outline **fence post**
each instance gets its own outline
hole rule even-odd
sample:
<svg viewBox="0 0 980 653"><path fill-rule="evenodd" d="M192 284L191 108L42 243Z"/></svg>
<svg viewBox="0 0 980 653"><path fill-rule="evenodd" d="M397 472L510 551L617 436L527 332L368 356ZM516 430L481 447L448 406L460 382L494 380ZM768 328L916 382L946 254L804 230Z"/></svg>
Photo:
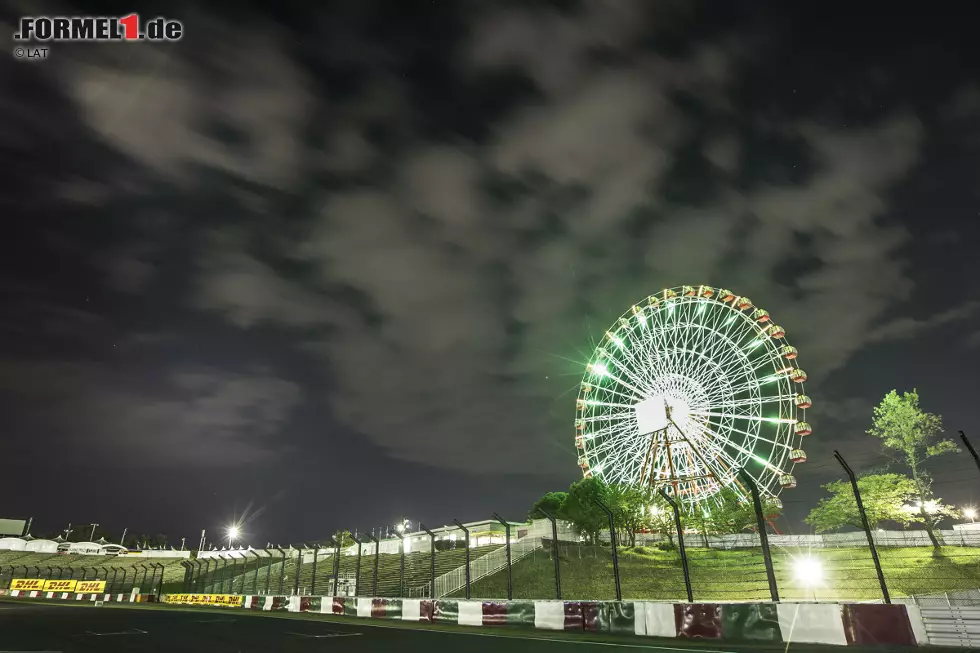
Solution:
<svg viewBox="0 0 980 653"><path fill-rule="evenodd" d="M195 572L199 563L196 559L192 560L189 559L185 561L186 565L185 581L183 587L183 593L193 593L195 588ZM126 584L126 572L124 568L123 572L124 574L122 581L122 587L125 588Z"/></svg>
<svg viewBox="0 0 980 653"><path fill-rule="evenodd" d="M491 516L505 527L505 539L507 571L507 599L512 601L513 597L512 570L511 531L510 524L501 517L495 511Z"/></svg>
<svg viewBox="0 0 980 653"><path fill-rule="evenodd" d="M974 448L972 444L965 434L963 430L959 430L959 434L961 439L973 458L979 471L980 469L980 456Z"/></svg>
<svg viewBox="0 0 980 653"><path fill-rule="evenodd" d="M221 575L222 577L218 587L218 593L224 593L225 583L231 584L231 580L227 568L229 561L232 560L229 553L229 558L225 558L224 556L219 554L219 558L222 560L221 571Z"/></svg>
<svg viewBox="0 0 980 653"><path fill-rule="evenodd" d="M261 557L257 551L249 549L251 550L249 552L253 554L256 558L255 569L253 575L253 586L252 591L257 595L259 590L258 585L259 573L261 565L260 560Z"/></svg>
<svg viewBox="0 0 980 653"><path fill-rule="evenodd" d="M271 579L271 571L272 563L267 561L266 566L266 581L265 586L264 595L268 595L270 593ZM272 558L272 553L267 549L264 551L270 555L266 556L270 559Z"/></svg>
<svg viewBox="0 0 980 653"><path fill-rule="evenodd" d="M545 515L551 523L553 536L553 550L555 586L557 600L562 600L561 581L560 571L559 552L557 524L556 518L548 512L542 508L538 508L538 511Z"/></svg>
<svg viewBox="0 0 980 653"><path fill-rule="evenodd" d="M283 587L285 576L285 572L286 560L287 554L280 546L274 547L279 551L281 558L281 564L279 582L278 591L278 595L282 596L283 592Z"/></svg>
<svg viewBox="0 0 980 653"><path fill-rule="evenodd" d="M759 490L754 480L748 473L743 470L740 473L744 482L749 486L751 493L756 516L768 582L772 602L779 602L779 596L773 568L766 527L766 522L764 514Z"/></svg>
<svg viewBox="0 0 980 653"><path fill-rule="evenodd" d="M405 569L405 559L406 555L405 546L405 541L408 535L403 535L400 544L400 561L399 584L399 597L405 597L404 577Z"/></svg>
<svg viewBox="0 0 980 653"><path fill-rule="evenodd" d="M360 586L359 584L360 578L360 573L362 557L362 542L352 535L351 538L358 546L355 573L354 596L358 598Z"/></svg>
<svg viewBox="0 0 980 653"><path fill-rule="evenodd" d="M229 588L228 594L233 594L235 590L235 586L234 579L238 573L237 569L239 557L232 555L231 560L232 568L230 577L228 582ZM244 560L247 554L242 553L240 558ZM246 568L242 573L242 577L244 578L244 572L248 570Z"/></svg>
<svg viewBox="0 0 980 653"><path fill-rule="evenodd" d="M211 563L213 558L208 557L204 564L204 574L199 578L200 582L201 580L199 589L207 589L206 583L210 574L211 576ZM135 576L134 579L135 582Z"/></svg>
<svg viewBox="0 0 980 653"><path fill-rule="evenodd" d="M339 584L340 558L341 544L340 540L335 540L335 550L333 563L334 571L334 582L333 591L331 596L337 596Z"/></svg>
<svg viewBox="0 0 980 653"><path fill-rule="evenodd" d="M304 542L298 550L298 555L296 567L293 593L294 597L300 595L300 580L303 563L304 548L305 549L310 547Z"/></svg>
<svg viewBox="0 0 980 653"><path fill-rule="evenodd" d="M248 568L247 568L250 552L251 554L251 549L246 549L242 556L243 562L243 568L241 576L241 580L239 586L239 594L244 596L245 592L245 583L248 572Z"/></svg>
<svg viewBox="0 0 980 653"><path fill-rule="evenodd" d="M881 589L884 603L891 604L891 601L874 541L873 535L867 517L861 497L856 477L852 470L839 452L835 449L834 456L844 469L850 480L857 507L867 539Z"/></svg>
<svg viewBox="0 0 980 653"><path fill-rule="evenodd" d="M471 561L470 550L470 531L461 522L454 518L454 524L464 532L465 542L465 597L468 601L471 597L471 574L470 565Z"/></svg>
<svg viewBox="0 0 980 653"><path fill-rule="evenodd" d="M436 568L435 561L435 534L420 522L418 526L429 535L430 539L430 599L434 600L436 598L435 583L435 572Z"/></svg>
<svg viewBox="0 0 980 653"><path fill-rule="evenodd" d="M162 592L162 588L164 577L165 566L161 563L157 563L160 569L160 576L157 582L156 595L156 599L158 603Z"/></svg>
<svg viewBox="0 0 980 653"><path fill-rule="evenodd" d="M612 558L615 585L616 601L622 601L622 596L617 547L617 533L615 527L613 513L602 501L597 498L592 498L597 506L607 515L610 534Z"/></svg>
<svg viewBox="0 0 980 653"><path fill-rule="evenodd" d="M314 552L312 565L312 569L311 588L310 593L312 596L316 596L316 580L318 557L319 550L321 545L318 543L314 543Z"/></svg>
<svg viewBox="0 0 980 653"><path fill-rule="evenodd" d="M375 557L373 566L372 587L371 597L377 597L377 588L380 554L380 544L378 539L373 535L368 535L369 539L373 541L375 545Z"/></svg>
<svg viewBox="0 0 980 653"><path fill-rule="evenodd" d="M661 488L659 493L671 507L674 517L675 528L677 532L679 553L681 560L686 592L688 602L693 602L693 590L690 575L689 562L687 557L679 504L671 497L666 493L665 489Z"/></svg>

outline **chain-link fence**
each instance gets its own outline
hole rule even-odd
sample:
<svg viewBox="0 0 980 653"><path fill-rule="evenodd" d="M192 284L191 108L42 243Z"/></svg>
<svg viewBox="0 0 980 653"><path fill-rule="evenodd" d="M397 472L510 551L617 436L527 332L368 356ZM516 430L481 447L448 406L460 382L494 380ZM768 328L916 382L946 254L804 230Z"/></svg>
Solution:
<svg viewBox="0 0 980 653"><path fill-rule="evenodd" d="M134 563L120 559L101 556L73 556L46 554L24 554L20 552L0 552L0 589L8 590L15 589L13 581L21 579L37 579L54 581L99 582L95 586L101 588L96 592L109 594L128 593L137 588L146 593L157 593L168 591L178 591L184 586L185 566L176 560L147 560Z"/></svg>
<svg viewBox="0 0 980 653"><path fill-rule="evenodd" d="M639 534L636 546L617 546L615 562L608 532L601 535L599 544L584 542L567 524L560 532L556 545L548 520L541 520L511 539L509 547L501 541L469 547L469 594L478 599L536 599L611 600L617 598L616 571L623 600L686 601L687 597L684 568L685 558L694 601L767 601L772 599L762 543L757 533L710 537L684 526L684 557L676 535ZM21 578L105 580L105 593L127 592L136 586L146 591L278 595L326 595L392 597L466 597L466 540L438 543L433 557L430 546L407 552L397 542L392 546L349 547L343 550L305 547L201 552L191 560L148 560L135 563L125 557L73 556L0 552L0 589L10 588L12 580ZM883 601L882 587L864 532L823 535L770 535L768 539L774 581L780 600L825 601ZM937 530L940 547L936 549L923 531L875 531L873 535L885 585L893 602L939 597L980 605L980 531Z"/></svg>

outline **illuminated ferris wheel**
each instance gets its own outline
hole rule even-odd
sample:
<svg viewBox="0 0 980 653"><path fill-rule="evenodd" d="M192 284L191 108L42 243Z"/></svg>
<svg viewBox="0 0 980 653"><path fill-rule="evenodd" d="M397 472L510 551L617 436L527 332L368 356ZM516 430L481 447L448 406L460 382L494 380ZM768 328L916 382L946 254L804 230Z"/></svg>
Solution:
<svg viewBox="0 0 980 653"><path fill-rule="evenodd" d="M775 497L781 489L796 487L793 466L806 461L801 439L812 432L804 413L812 405L802 386L808 375L797 365L797 350L786 342L784 329L773 323L768 312L730 291L703 286L686 286L660 291L633 306L608 329L586 368L577 402L575 442L583 475L611 483L662 488L687 503L710 504L712 497L727 486L748 499L748 491L738 478L742 470L754 480L763 496Z"/></svg>

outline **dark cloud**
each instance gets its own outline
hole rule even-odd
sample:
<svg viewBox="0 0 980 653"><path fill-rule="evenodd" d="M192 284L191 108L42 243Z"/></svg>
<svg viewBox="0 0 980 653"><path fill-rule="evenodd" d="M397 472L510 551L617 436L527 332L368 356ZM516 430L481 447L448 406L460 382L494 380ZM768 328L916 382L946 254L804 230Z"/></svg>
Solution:
<svg viewBox="0 0 980 653"><path fill-rule="evenodd" d="M18 428L23 434L56 434L63 449L57 453L71 461L81 450L94 449L100 461L110 460L138 468L151 467L237 465L272 461L288 452L278 436L292 409L302 400L302 389L261 369L237 373L215 370L175 370L163 378L145 378L136 370L114 370L104 364L53 362L0 363L0 388L6 393L19 395L24 416Z"/></svg>
<svg viewBox="0 0 980 653"><path fill-rule="evenodd" d="M888 87L873 61L846 62L820 50L811 61L770 26L692 28L692 13L678 4L634 1L525 6L518 3L431 8L408 17L396 34L368 3L337 14L285 18L303 27L286 27L260 15L226 26L204 12L183 16L193 35L178 47L75 47L28 73L4 63L4 74L52 100L36 113L5 100L9 144L27 157L30 133L55 152L74 142L78 153L49 170L31 167L16 198L39 186L52 221L18 226L47 262L23 267L39 278L19 290L3 327L12 337L34 332L29 344L0 362L0 384L33 411L16 413L24 432L166 466L273 463L315 446L342 453L354 436L369 454L473 477L509 473L570 480L576 476L571 441L574 395L593 342L626 306L660 288L693 282L729 287L767 308L799 349L816 401L814 446L824 452L861 432L876 398L836 380L862 376L874 347L917 346L941 328L960 328L976 314L976 296L928 294L914 249L922 231L901 193L935 159L942 125L975 125L977 90L961 80L931 91L929 106L896 92L871 102L872 89ZM837 66L821 77L795 78L791 66L810 71L814 62ZM961 224L949 219L942 248L957 248ZM57 357L37 343L84 342ZM306 435L323 416L329 447ZM821 418L833 429L821 446Z"/></svg>

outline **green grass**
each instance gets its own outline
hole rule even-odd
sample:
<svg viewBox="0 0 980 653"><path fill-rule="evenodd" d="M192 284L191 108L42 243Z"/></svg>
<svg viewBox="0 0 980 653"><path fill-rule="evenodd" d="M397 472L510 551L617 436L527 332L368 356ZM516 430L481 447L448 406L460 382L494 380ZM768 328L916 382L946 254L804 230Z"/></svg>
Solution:
<svg viewBox="0 0 980 653"><path fill-rule="evenodd" d="M879 552L887 585L893 597L980 588L980 550L966 547L945 547L938 551L925 547L910 548L881 548ZM773 551L773 564L781 600L875 600L881 598L880 587L868 548L814 549L809 555L821 563L825 573L823 585L810 591L795 578L795 559L808 555L805 550L778 549ZM728 551L688 548L694 600L727 601L769 600L769 590L761 549ZM619 550L619 561L623 599L686 600L682 567L676 550L637 547ZM616 598L610 548L562 544L560 557L562 597L571 600L608 600ZM514 597L524 599L547 599L555 597L554 565L548 550L540 550L513 566ZM506 573L502 571L474 583L470 594L476 598L506 598ZM461 590L453 595L461 598L465 592Z"/></svg>

